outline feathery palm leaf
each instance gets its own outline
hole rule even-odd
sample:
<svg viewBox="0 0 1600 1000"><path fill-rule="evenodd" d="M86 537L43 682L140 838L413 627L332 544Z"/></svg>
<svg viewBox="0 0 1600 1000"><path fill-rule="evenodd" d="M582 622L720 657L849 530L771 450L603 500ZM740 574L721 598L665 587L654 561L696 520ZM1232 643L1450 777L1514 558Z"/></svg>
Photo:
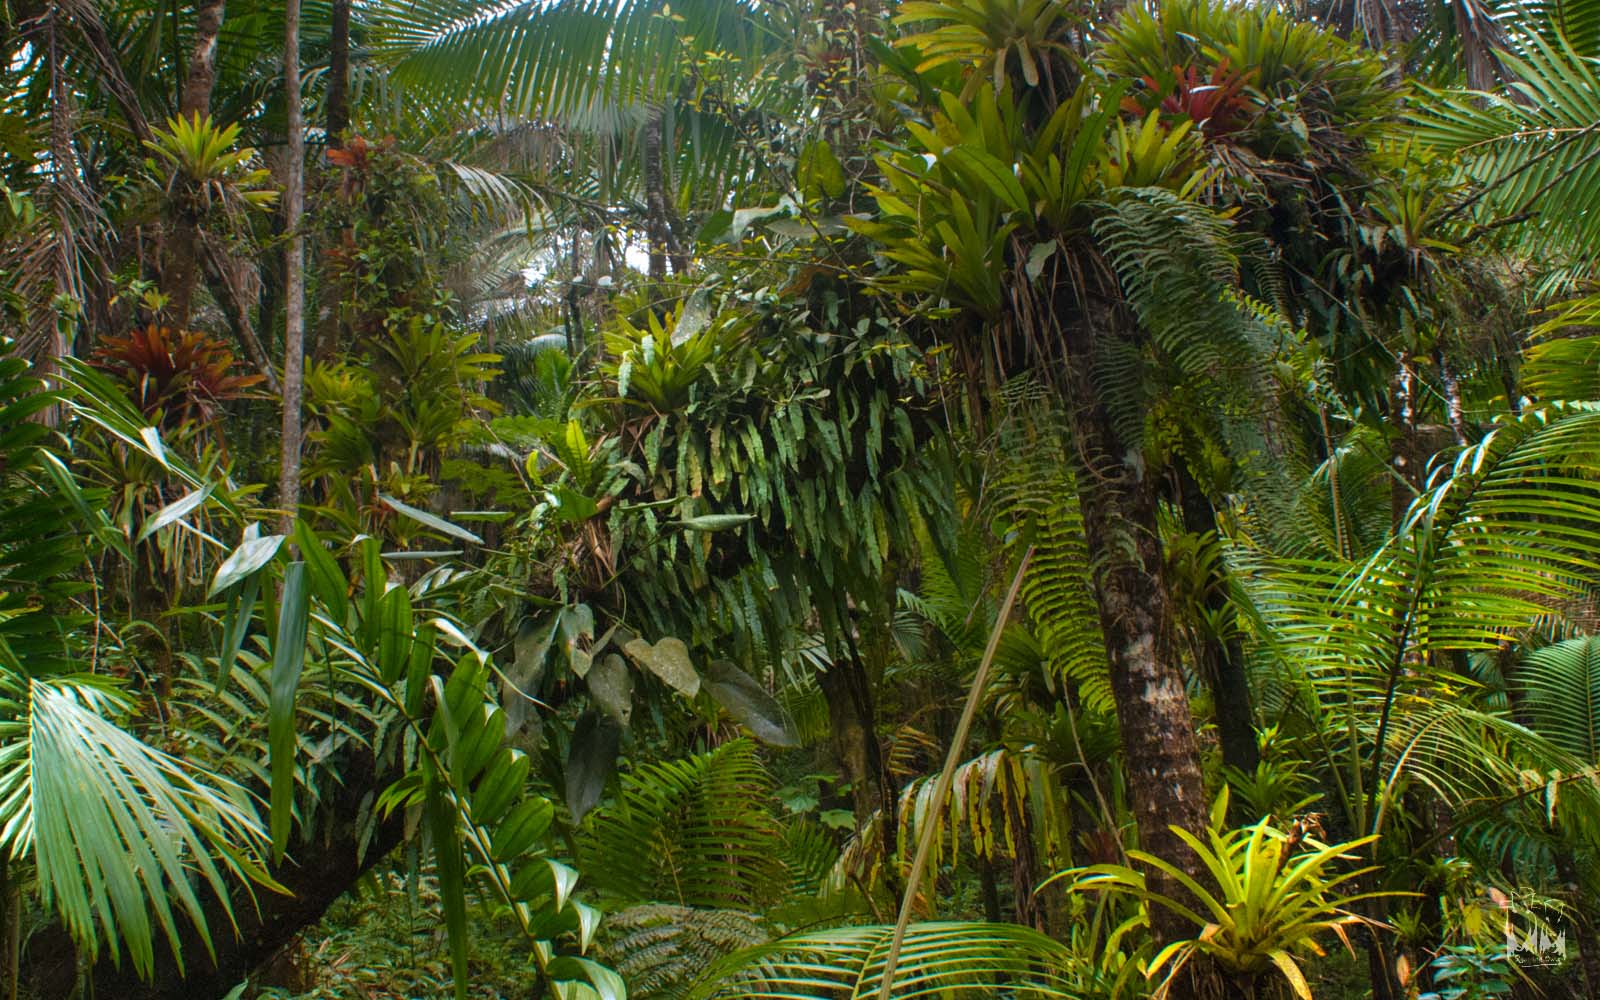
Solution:
<svg viewBox="0 0 1600 1000"><path fill-rule="evenodd" d="M1029 928L1014 924L933 922L910 925L899 955L892 995L903 998L937 995L952 998L1008 996L1020 998L1076 998L1078 957L1065 946ZM801 997L835 997L844 1000L864 1000L880 995L886 955L894 932L890 925L840 928L796 935L741 951L712 966L689 996L695 1000L741 997L750 1000L796 1000Z"/></svg>
<svg viewBox="0 0 1600 1000"><path fill-rule="evenodd" d="M1542 245L1564 245L1585 254L1600 231L1600 93L1600 71L1593 59L1578 53L1564 37L1550 41L1535 37L1520 54L1502 56L1512 78L1507 95L1491 97L1468 91L1437 93L1414 113L1418 140L1433 152L1456 157L1464 178L1484 193L1472 212L1480 223L1522 216L1538 218L1535 237Z"/></svg>
<svg viewBox="0 0 1600 1000"><path fill-rule="evenodd" d="M1456 804L1518 794L1523 781L1516 773L1519 763L1547 775L1581 770L1584 763L1503 716L1471 707L1472 680L1443 666L1451 655L1490 649L1515 638L1540 614L1587 595L1598 566L1594 553L1600 542L1600 406L1558 403L1506 420L1436 475L1436 485L1415 502L1396 536L1366 561L1271 558L1241 567L1263 650L1284 665L1281 681L1299 693L1289 698L1342 737L1357 731L1378 756L1365 762L1378 786L1368 788L1379 810L1361 821L1376 830L1390 795L1407 778L1419 779ZM1504 749L1503 755L1483 754L1485 744Z"/></svg>
<svg viewBox="0 0 1600 1000"><path fill-rule="evenodd" d="M617 801L595 811L580 841L580 860L592 883L602 891L635 901L668 901L687 906L724 909L754 907L773 900L787 884L782 832L768 810L773 799L771 782L750 740L736 740L712 751L678 760L647 764L625 777Z"/></svg>
<svg viewBox="0 0 1600 1000"><path fill-rule="evenodd" d="M158 926L181 963L175 908L192 921L209 951L211 942L196 878L211 890L228 914L230 879L270 882L256 861L265 846L265 834L249 797L241 787L145 744L105 716L128 708L122 697L92 679L27 680L9 673L0 675L0 703L7 717L0 724L0 849L9 857L32 855L37 864L42 900L60 913L69 931L92 957L103 940L119 962L123 945L139 973L152 972Z"/></svg>
<svg viewBox="0 0 1600 1000"><path fill-rule="evenodd" d="M1519 709L1527 714L1529 727L1557 745L1591 763L1600 763L1600 640L1590 637L1561 642L1531 652L1523 660L1513 679Z"/></svg>

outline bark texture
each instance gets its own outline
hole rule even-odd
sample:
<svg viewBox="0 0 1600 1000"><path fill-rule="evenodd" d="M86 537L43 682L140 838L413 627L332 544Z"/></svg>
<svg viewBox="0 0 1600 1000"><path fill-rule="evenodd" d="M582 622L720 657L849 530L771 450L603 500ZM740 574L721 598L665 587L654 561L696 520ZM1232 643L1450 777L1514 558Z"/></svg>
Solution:
<svg viewBox="0 0 1600 1000"><path fill-rule="evenodd" d="M875 707L871 680L858 654L840 658L817 676L828 707L834 753L842 774L851 787L853 807L858 829L865 829L877 815L885 858L891 856L895 846L897 793L877 736Z"/></svg>
<svg viewBox="0 0 1600 1000"><path fill-rule="evenodd" d="M283 510L283 533L289 533L299 505L302 435L303 373L305 321L304 237L301 230L304 198L304 142L299 71L299 40L300 0L288 0L285 11L285 39L284 72L287 128L287 162L285 193L285 225L288 236L285 273L285 352L282 385L282 431L278 507Z"/></svg>
<svg viewBox="0 0 1600 1000"><path fill-rule="evenodd" d="M1219 636L1196 627L1199 637L1194 654L1198 670L1211 689L1218 734L1224 763L1246 774L1253 774L1259 759L1251 696L1242 645L1237 637ZM1192 478L1184 474L1180 488L1185 531L1198 535L1218 532L1215 509ZM1213 620L1219 620L1227 605L1227 587L1226 570L1219 566L1206 582L1201 601Z"/></svg>
<svg viewBox="0 0 1600 1000"><path fill-rule="evenodd" d="M1147 475L1137 448L1120 441L1094 376L1102 338L1138 336L1113 306L1078 312L1062 327L1066 336L1065 391L1083 470L1077 481L1091 565L1095 566L1095 596L1106 646L1132 802L1143 848L1204 882L1200 861L1171 830L1173 826L1199 833L1208 819L1195 729L1180 667L1174 609L1164 574L1165 559L1157 524L1157 484ZM1193 931L1159 906L1153 914L1156 939L1163 944L1189 935ZM1178 882L1152 870L1149 884L1157 891L1182 897Z"/></svg>

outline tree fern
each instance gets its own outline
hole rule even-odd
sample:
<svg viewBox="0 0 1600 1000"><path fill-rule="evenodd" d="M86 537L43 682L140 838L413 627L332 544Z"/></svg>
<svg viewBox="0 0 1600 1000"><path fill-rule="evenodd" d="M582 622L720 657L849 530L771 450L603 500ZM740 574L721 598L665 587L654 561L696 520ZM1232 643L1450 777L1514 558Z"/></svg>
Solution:
<svg viewBox="0 0 1600 1000"><path fill-rule="evenodd" d="M1034 554L1023 580L1021 598L1053 677L1075 686L1078 699L1092 711L1111 713L1113 706L1110 681L1091 583L1089 559L1074 480L1066 448L1066 429L1050 408L1018 409L1000 432L998 452L1006 457L997 471L993 505L1002 519L1034 546Z"/></svg>

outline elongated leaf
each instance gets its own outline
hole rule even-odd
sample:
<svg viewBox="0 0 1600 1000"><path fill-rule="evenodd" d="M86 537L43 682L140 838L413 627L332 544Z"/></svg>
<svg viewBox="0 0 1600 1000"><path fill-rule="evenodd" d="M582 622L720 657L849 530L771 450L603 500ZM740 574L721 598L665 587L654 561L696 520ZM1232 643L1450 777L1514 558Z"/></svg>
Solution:
<svg viewBox="0 0 1600 1000"><path fill-rule="evenodd" d="M347 613L349 583L335 558L324 546L314 530L303 521L297 520L294 529L295 540L306 563L312 592L329 610L337 621L343 621Z"/></svg>
<svg viewBox="0 0 1600 1000"><path fill-rule="evenodd" d="M273 650L268 721L270 764L270 828L274 858L281 858L287 844L291 826L296 756L295 700L306 652L309 605L306 566L297 560L286 568L277 635Z"/></svg>
<svg viewBox="0 0 1600 1000"><path fill-rule="evenodd" d="M2 723L4 748L0 753L0 798L7 803L7 818L0 844L13 859L33 851L42 903L56 912L90 960L106 945L116 958L125 944L137 971L147 976L153 970L155 925L159 925L173 951L182 955L173 904L194 924L206 949L212 945L197 887L213 892L224 913L229 913L229 881L250 878L272 885L251 858L266 845L264 834L243 790L224 780L202 774L182 761L149 747L102 716L127 709L125 703L91 681L22 682L12 676L4 680L5 697L30 704L28 717Z"/></svg>
<svg viewBox="0 0 1600 1000"><path fill-rule="evenodd" d="M424 765L424 805L437 864L439 892L445 920L456 1000L466 1000L469 981L468 946L465 895L465 862L457 829L457 813L448 799L432 764Z"/></svg>
<svg viewBox="0 0 1600 1000"><path fill-rule="evenodd" d="M271 536L246 538L241 544L219 567L208 592L208 596L214 596L232 586L258 570L275 557L285 540L283 535L269 535Z"/></svg>
<svg viewBox="0 0 1600 1000"><path fill-rule="evenodd" d="M706 532L722 531L741 526L753 520L754 514L711 514L691 517L676 521L669 522L669 526L682 528L689 531Z"/></svg>
<svg viewBox="0 0 1600 1000"><path fill-rule="evenodd" d="M396 512L433 530L478 545L483 545L483 538L434 514L408 505L386 494L380 494L380 500Z"/></svg>
<svg viewBox="0 0 1600 1000"><path fill-rule="evenodd" d="M214 484L208 484L203 487L193 491L176 501L164 507L145 522L135 540L141 542L157 531L181 519L205 503L214 489Z"/></svg>
<svg viewBox="0 0 1600 1000"><path fill-rule="evenodd" d="M249 575L242 583L236 585L237 589L229 598L224 621L224 635L219 657L216 689L219 694L225 690L231 677L232 671L249 629L259 592L261 577L260 572Z"/></svg>

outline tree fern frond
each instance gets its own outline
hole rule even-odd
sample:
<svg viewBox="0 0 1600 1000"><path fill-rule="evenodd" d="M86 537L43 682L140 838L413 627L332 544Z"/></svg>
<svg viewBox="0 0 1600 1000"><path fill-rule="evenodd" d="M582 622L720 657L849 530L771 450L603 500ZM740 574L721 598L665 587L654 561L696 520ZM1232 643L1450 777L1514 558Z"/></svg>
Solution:
<svg viewBox="0 0 1600 1000"><path fill-rule="evenodd" d="M628 983L629 996L642 1000L664 1000L681 996L707 966L739 950L765 943L769 938L757 916L736 910L711 910L653 903L629 908L607 916L605 954L612 957L613 967Z"/></svg>

